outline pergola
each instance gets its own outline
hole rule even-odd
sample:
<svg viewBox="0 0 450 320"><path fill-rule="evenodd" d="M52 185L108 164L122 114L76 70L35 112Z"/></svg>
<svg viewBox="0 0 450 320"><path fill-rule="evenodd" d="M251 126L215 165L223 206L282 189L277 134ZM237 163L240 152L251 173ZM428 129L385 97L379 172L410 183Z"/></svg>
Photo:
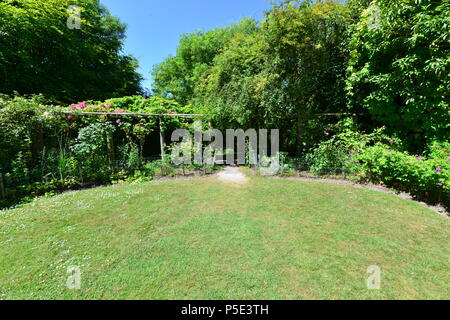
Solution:
<svg viewBox="0 0 450 320"><path fill-rule="evenodd" d="M166 147L164 130L162 124L163 123L162 118L165 117L173 117L189 119L207 117L203 114L183 114L171 113L165 114L143 113L116 112L87 112L89 111L84 112L62 111L61 113L69 115L97 115L117 117L158 117L159 119L160 144L161 150L161 157L163 158L165 154L165 145Z"/></svg>

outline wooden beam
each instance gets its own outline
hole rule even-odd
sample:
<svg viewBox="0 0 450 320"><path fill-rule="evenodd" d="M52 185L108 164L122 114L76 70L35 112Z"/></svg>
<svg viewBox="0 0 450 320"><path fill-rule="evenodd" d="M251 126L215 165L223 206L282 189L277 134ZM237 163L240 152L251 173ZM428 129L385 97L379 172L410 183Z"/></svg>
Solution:
<svg viewBox="0 0 450 320"><path fill-rule="evenodd" d="M121 117L128 116L132 117L137 116L145 116L166 117L178 117L187 118L204 117L207 115L199 114L163 114L141 113L130 113L122 112L124 113L110 112L78 112L66 111L62 111L60 112L64 114L75 115L99 115L114 116Z"/></svg>
<svg viewBox="0 0 450 320"><path fill-rule="evenodd" d="M313 116L317 117L326 116L347 116L364 115L368 115L368 113L324 113L322 114L314 114Z"/></svg>

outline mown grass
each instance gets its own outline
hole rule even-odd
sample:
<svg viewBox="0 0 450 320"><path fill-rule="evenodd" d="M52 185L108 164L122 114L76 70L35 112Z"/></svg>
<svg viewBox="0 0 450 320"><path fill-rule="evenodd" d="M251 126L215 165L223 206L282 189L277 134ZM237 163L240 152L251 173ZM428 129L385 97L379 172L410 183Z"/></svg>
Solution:
<svg viewBox="0 0 450 320"><path fill-rule="evenodd" d="M445 299L449 298L449 220L418 204L392 195L340 185L252 177L243 185L224 182L212 178L120 185L76 192L36 201L22 208L0 212L0 299ZM382 290L367 290L367 266L378 265L382 271ZM66 286L68 266L79 266L81 273L81 290L69 290Z"/></svg>

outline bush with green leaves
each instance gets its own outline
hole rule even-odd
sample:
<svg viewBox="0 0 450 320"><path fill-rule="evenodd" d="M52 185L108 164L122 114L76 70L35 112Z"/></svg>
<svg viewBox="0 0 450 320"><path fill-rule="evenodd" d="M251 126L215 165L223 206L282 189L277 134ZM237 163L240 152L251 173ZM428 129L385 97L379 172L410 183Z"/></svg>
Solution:
<svg viewBox="0 0 450 320"><path fill-rule="evenodd" d="M362 153L356 157L362 171L364 178L368 181L379 183L383 183L398 190L408 192L420 199L430 202L440 202L446 205L450 205L450 149L448 143L439 144L435 142L431 148L432 152L427 156L419 155L411 155L406 152L399 151L384 143L377 143L376 145L368 148Z"/></svg>
<svg viewBox="0 0 450 320"><path fill-rule="evenodd" d="M328 139L321 143L310 153L306 155L306 162L309 164L311 172L316 175L335 174L341 174L348 175L353 174L358 171L358 166L355 160L355 156L363 152L367 146L381 140L386 139L383 133L383 128L378 129L371 133L366 134L358 130L358 127L351 118L347 118L334 125L332 125L324 130L323 134Z"/></svg>
<svg viewBox="0 0 450 320"><path fill-rule="evenodd" d="M53 133L56 129L57 125L57 120L51 114L56 108L52 106L44 105L42 102L43 96L33 96L29 98L21 97L9 97L3 96L0 101L1 102L0 115L0 171L10 171L13 162L21 152L23 160L29 163L37 160L39 152L43 142L43 132Z"/></svg>

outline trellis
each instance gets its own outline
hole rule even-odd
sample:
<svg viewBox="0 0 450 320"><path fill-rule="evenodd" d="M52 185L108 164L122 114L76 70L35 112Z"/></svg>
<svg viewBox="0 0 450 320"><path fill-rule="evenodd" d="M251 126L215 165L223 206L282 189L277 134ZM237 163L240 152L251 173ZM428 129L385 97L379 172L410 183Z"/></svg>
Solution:
<svg viewBox="0 0 450 320"><path fill-rule="evenodd" d="M116 116L120 117L127 116L135 117L142 116L156 116L161 118L162 117L172 117L189 118L204 117L207 115L199 114L160 114L146 113L142 113L112 112L79 112L65 111L60 112L62 113L72 115L101 115Z"/></svg>
<svg viewBox="0 0 450 320"><path fill-rule="evenodd" d="M161 157L164 160L166 143L165 140L165 133L163 127L163 123L162 118L165 117L192 118L190 119L196 118L207 117L203 114L179 114L175 113L171 114L141 113L117 112L82 112L64 111L59 112L61 113L71 115L98 115L118 117L159 117L159 126ZM329 116L333 117L350 116L354 117L367 115L367 113L321 113L319 114L306 115L299 117L298 122L298 135L301 136L303 135L303 122L309 120Z"/></svg>
<svg viewBox="0 0 450 320"><path fill-rule="evenodd" d="M79 112L67 111L63 111L60 113L71 115L98 115L120 117L159 117L159 129L161 154L161 158L164 160L166 143L165 142L165 133L163 128L163 124L162 117L175 117L189 119L205 117L207 116L203 114L179 114L175 113L171 114L166 114L144 113L139 113L117 112Z"/></svg>

